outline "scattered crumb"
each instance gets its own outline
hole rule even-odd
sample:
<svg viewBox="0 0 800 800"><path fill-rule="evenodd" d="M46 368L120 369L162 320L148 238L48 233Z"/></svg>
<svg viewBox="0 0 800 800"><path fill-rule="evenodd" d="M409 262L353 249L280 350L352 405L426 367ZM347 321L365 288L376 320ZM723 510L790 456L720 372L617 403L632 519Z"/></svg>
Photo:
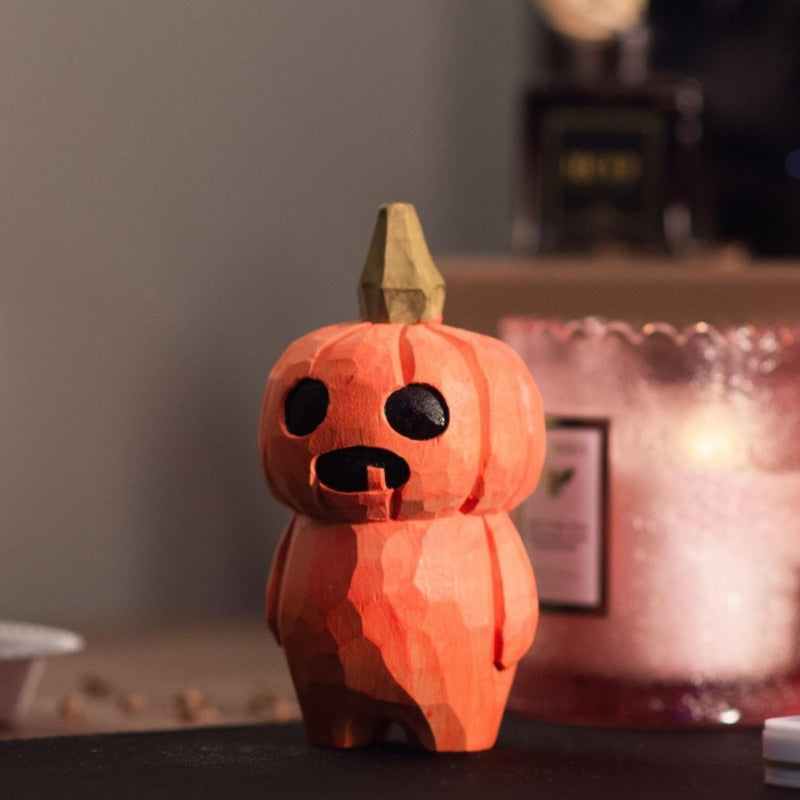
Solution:
<svg viewBox="0 0 800 800"><path fill-rule="evenodd" d="M85 676L82 682L82 690L85 695L92 698L105 698L111 695L112 691L112 687L109 681L95 674L90 674Z"/></svg>
<svg viewBox="0 0 800 800"><path fill-rule="evenodd" d="M78 687L67 694L58 702L57 711L61 719L70 722L78 722L86 719L87 705L93 709L95 701L105 701L115 706L121 715L133 717L143 714L152 707L151 698L144 692L115 689L113 682L95 674L88 674L81 681ZM220 717L220 710L205 693L194 687L176 691L172 697L172 707L174 715L181 722L192 725L205 725L217 722ZM293 698L276 692L264 691L253 695L246 705L247 712L252 717L264 722L285 722L300 719L300 707Z"/></svg>
<svg viewBox="0 0 800 800"><path fill-rule="evenodd" d="M249 710L251 714L261 720L273 722L284 722L299 718L299 709L296 703L282 696L271 693L261 693L253 697L249 704Z"/></svg>
<svg viewBox="0 0 800 800"><path fill-rule="evenodd" d="M68 695L61 700L58 706L58 713L61 718L68 721L75 722L82 720L85 715L85 701L80 695L72 693Z"/></svg>
<svg viewBox="0 0 800 800"><path fill-rule="evenodd" d="M204 694L196 689L188 689L177 692L174 696L174 703L177 711L182 711L193 710L202 706L207 702Z"/></svg>
<svg viewBox="0 0 800 800"><path fill-rule="evenodd" d="M193 724L205 724L213 722L218 718L218 711L210 702L203 693L195 689L189 689L178 692L174 697L174 706L177 717L182 721Z"/></svg>
<svg viewBox="0 0 800 800"><path fill-rule="evenodd" d="M134 716L143 712L149 705L147 697L143 694L132 692L126 692L119 695L117 701L118 706L123 713L129 716Z"/></svg>
<svg viewBox="0 0 800 800"><path fill-rule="evenodd" d="M721 245L718 249L718 255L719 265L722 269L731 270L739 270L748 266L752 260L751 254L746 244L740 241L734 241Z"/></svg>

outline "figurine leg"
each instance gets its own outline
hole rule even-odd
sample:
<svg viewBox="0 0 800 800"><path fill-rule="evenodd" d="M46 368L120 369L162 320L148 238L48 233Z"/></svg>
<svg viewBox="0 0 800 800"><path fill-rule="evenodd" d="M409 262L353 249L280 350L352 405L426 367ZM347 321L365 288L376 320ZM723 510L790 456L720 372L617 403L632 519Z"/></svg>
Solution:
<svg viewBox="0 0 800 800"><path fill-rule="evenodd" d="M422 709L411 709L395 717L406 730L409 741L428 750L439 752L460 752L479 751L491 748L495 744L505 708L507 696L515 670L511 668L496 676L494 689L472 703L462 705L457 709L450 705L444 704Z"/></svg>
<svg viewBox="0 0 800 800"><path fill-rule="evenodd" d="M387 712L391 719L401 727L409 744L421 748L434 752L441 751L463 751L468 749L467 733L451 709L445 705L425 709L415 706L393 705Z"/></svg>
<svg viewBox="0 0 800 800"><path fill-rule="evenodd" d="M494 745L503 711L500 705L490 718L470 719L463 724L448 706L439 706L428 710L395 704L369 703L355 712L350 704L348 708L337 708L334 702L304 708L304 720L309 743L316 746L347 748L363 747L385 740L393 723L397 723L402 730L409 744L433 752L458 752L487 750Z"/></svg>
<svg viewBox="0 0 800 800"><path fill-rule="evenodd" d="M350 748L367 746L385 740L393 724L398 724L410 745L433 751L442 750L464 750L465 733L449 707L439 707L427 713L417 706L383 702L350 692L342 687L318 687L317 691L302 699L303 716L309 743L316 746Z"/></svg>
<svg viewBox="0 0 800 800"><path fill-rule="evenodd" d="M421 715L411 723L401 723L406 732L409 742L417 746L433 752L462 751L473 749L485 749L468 747L466 732L456 719L449 712L444 714L434 712L427 715Z"/></svg>
<svg viewBox="0 0 800 800"><path fill-rule="evenodd" d="M309 743L316 746L349 748L366 746L384 739L390 724L380 705L373 700L342 686L315 684L306 691L298 693Z"/></svg>
<svg viewBox="0 0 800 800"><path fill-rule="evenodd" d="M414 725L405 726L410 742L433 752L465 752L486 750L494 746L497 736L502 709L500 709L498 714L489 719L459 721L451 713L439 714L435 713L427 719L420 720Z"/></svg>

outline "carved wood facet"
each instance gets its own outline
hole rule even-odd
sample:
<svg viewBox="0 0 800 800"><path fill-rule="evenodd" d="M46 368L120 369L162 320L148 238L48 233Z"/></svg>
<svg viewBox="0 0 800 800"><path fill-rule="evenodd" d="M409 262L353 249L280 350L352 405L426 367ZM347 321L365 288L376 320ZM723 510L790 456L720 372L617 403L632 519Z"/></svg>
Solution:
<svg viewBox="0 0 800 800"><path fill-rule="evenodd" d="M266 386L258 445L268 483L276 497L296 512L276 551L267 589L267 617L270 628L284 647L311 743L347 747L365 745L383 738L392 722L400 725L412 743L436 751L480 750L493 746L517 663L533 641L538 613L534 577L524 548L507 512L524 499L536 485L544 458L545 432L540 396L528 371L516 353L499 340L443 325L435 298L444 296L412 206L396 204L382 208L364 274L405 274L402 292L422 293L425 311L409 321L373 320L330 326L303 336L288 347L271 372Z"/></svg>

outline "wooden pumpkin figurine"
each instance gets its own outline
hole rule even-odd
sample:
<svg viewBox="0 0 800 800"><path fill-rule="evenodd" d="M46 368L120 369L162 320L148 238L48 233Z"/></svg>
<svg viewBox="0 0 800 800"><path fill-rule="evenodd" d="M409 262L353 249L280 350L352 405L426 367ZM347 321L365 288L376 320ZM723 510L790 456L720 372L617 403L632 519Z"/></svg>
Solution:
<svg viewBox="0 0 800 800"><path fill-rule="evenodd" d="M538 611L534 580L527 554L507 512L533 491L541 469L546 441L539 393L525 365L503 341L441 324L445 285L431 259L413 205L391 204L381 208L363 273L360 293L363 321L330 326L306 335L289 346L269 375L262 412L259 445L267 480L276 497L296 511L277 548L267 588L267 621L285 651L311 744L349 747L382 740L392 723L399 723L411 743L436 751L478 751L494 744L517 663L532 643Z"/></svg>

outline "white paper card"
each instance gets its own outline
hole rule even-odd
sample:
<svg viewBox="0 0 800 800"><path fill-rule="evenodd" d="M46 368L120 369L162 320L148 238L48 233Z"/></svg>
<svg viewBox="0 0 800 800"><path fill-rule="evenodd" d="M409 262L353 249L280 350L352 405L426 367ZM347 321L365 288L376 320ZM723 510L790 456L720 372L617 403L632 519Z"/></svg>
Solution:
<svg viewBox="0 0 800 800"><path fill-rule="evenodd" d="M535 571L541 606L545 609L602 612L606 605L607 505L607 463L608 421L556 417L548 420L547 454L539 487L522 508L522 533Z"/></svg>

